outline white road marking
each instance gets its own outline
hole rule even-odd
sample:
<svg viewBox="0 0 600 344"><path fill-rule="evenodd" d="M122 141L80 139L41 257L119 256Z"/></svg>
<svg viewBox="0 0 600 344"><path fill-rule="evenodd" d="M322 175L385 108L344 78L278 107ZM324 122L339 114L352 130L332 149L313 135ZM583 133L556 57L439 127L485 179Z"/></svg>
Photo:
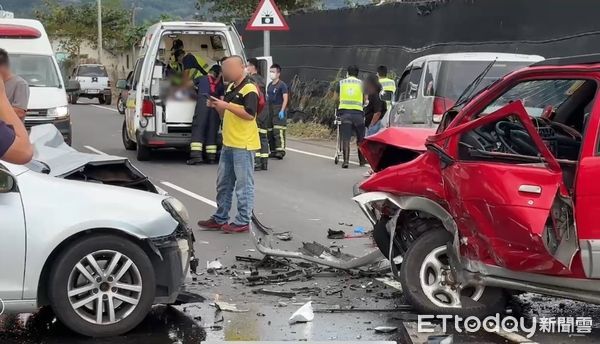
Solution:
<svg viewBox="0 0 600 344"><path fill-rule="evenodd" d="M331 156L328 156L310 152L305 151L292 148L288 147L285 149L293 152L310 156L317 157L329 160L335 160L335 157ZM357 165L359 165L359 163L354 161L350 161L350 164ZM340 161L341 163L341 158Z"/></svg>
<svg viewBox="0 0 600 344"><path fill-rule="evenodd" d="M85 145L84 147L89 150L97 154L102 155L108 155L108 154L101 151L91 146Z"/></svg>
<svg viewBox="0 0 600 344"><path fill-rule="evenodd" d="M184 194L188 196L204 203L215 208L217 208L217 203L211 200L186 189L178 186L167 181L161 181L160 183L165 186L172 189Z"/></svg>
<svg viewBox="0 0 600 344"><path fill-rule="evenodd" d="M89 104L89 106L90 106L106 110L116 112L118 112L119 111L115 108L103 106L101 105Z"/></svg>

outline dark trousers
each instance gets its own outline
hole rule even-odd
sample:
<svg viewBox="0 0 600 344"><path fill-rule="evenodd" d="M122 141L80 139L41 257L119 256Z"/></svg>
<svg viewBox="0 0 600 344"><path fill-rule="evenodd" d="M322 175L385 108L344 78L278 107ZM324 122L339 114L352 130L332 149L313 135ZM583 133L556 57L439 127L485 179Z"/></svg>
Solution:
<svg viewBox="0 0 600 344"><path fill-rule="evenodd" d="M271 128L271 123L269 111L266 107L257 117L257 122L259 133L261 148L256 154L256 158L268 158L270 153L269 146L269 136L268 134Z"/></svg>
<svg viewBox="0 0 600 344"><path fill-rule="evenodd" d="M278 153L285 153L286 143L287 115L282 119L279 118L279 113L283 107L279 104L268 104L269 115L271 123L272 133L272 139L270 139L271 151Z"/></svg>
<svg viewBox="0 0 600 344"><path fill-rule="evenodd" d="M341 120L340 131L344 161L345 162L349 162L349 148L353 132L355 133L357 140L357 145L361 143L365 136L365 130L366 132L364 115L362 111L354 110L338 110L338 114ZM358 154L360 162L363 163L364 159L359 149Z"/></svg>
<svg viewBox="0 0 600 344"><path fill-rule="evenodd" d="M207 107L206 104L207 98L202 95L198 95L198 99L196 104L195 111L192 123L192 137L190 147L191 152L190 156L193 158L201 158L205 153L207 160L215 160L216 159L218 143L218 132L220 124L220 118L218 113L215 109Z"/></svg>

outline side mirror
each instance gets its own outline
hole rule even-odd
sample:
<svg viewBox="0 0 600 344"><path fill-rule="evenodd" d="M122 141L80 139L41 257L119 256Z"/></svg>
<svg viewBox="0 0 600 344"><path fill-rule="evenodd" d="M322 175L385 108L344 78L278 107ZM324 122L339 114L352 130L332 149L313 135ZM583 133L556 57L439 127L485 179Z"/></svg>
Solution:
<svg viewBox="0 0 600 344"><path fill-rule="evenodd" d="M13 191L16 183L15 182L14 178L8 172L1 170L0 171L0 194L5 193L7 193Z"/></svg>
<svg viewBox="0 0 600 344"><path fill-rule="evenodd" d="M81 87L79 81L75 80L70 80L67 82L66 91L69 92L75 92L80 91Z"/></svg>
<svg viewBox="0 0 600 344"><path fill-rule="evenodd" d="M129 89L128 85L127 80L122 79L117 81L116 88L122 90L127 90Z"/></svg>

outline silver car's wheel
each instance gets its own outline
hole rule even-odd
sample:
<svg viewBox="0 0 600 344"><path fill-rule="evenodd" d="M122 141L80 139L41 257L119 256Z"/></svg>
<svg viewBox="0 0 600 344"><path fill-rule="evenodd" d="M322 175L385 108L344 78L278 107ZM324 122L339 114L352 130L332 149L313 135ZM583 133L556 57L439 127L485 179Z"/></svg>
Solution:
<svg viewBox="0 0 600 344"><path fill-rule="evenodd" d="M70 273L67 289L70 303L76 313L83 319L91 323L99 325L113 324L129 316L137 306L140 300L143 285L140 271L130 258L118 252L110 250L101 250L87 255L77 263Z"/></svg>
<svg viewBox="0 0 600 344"><path fill-rule="evenodd" d="M465 286L460 289L452 279L452 275L448 261L447 250L447 246L443 245L433 250L424 258L419 275L422 289L427 299L435 305L441 308L461 308L460 296L465 296L477 301L482 297L485 287L480 285L476 286Z"/></svg>
<svg viewBox="0 0 600 344"><path fill-rule="evenodd" d="M145 318L155 300L156 282L154 267L150 257L138 243L118 235L104 234L91 234L67 244L56 258L51 261L52 267L47 281L50 304L58 319L70 329L87 336L100 337L120 335L134 328Z"/></svg>

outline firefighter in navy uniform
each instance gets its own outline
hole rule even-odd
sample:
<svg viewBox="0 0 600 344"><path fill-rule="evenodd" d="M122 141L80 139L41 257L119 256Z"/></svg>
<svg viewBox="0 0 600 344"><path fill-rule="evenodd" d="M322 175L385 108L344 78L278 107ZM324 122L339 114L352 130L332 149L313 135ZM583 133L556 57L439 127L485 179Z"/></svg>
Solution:
<svg viewBox="0 0 600 344"><path fill-rule="evenodd" d="M289 99L288 92L288 86L280 79L281 69L280 65L274 64L270 67L269 76L272 81L267 88L267 104L269 113L268 118L271 122L270 129L272 128L272 141L269 142L272 144L270 156L274 157L278 159L283 159L286 153L286 139L287 119L286 112Z"/></svg>
<svg viewBox="0 0 600 344"><path fill-rule="evenodd" d="M215 65L209 69L208 74L196 78L194 83L197 90L197 98L196 107L192 124L192 140L190 144L190 158L187 162L188 165L193 165L204 162L212 164L217 162L218 144L218 133L220 125L220 118L216 110L207 106L207 101L211 95L222 100L225 91L221 76L221 66Z"/></svg>
<svg viewBox="0 0 600 344"><path fill-rule="evenodd" d="M342 168L349 168L350 141L354 131L357 138L357 145L361 143L365 135L365 121L363 109L364 97L362 80L358 79L359 70L357 66L352 65L347 68L348 76L339 82L339 102L337 114L341 121L340 129L342 145L343 159ZM361 167L366 163L359 149L358 154Z"/></svg>
<svg viewBox="0 0 600 344"><path fill-rule="evenodd" d="M256 152L255 161L255 171L268 170L269 146L268 132L270 127L269 110L267 106L257 115L257 123L261 145L261 149ZM246 69L248 76L257 87L260 93L264 95L266 84L264 78L259 73L259 61L255 58L251 58L247 60L247 65Z"/></svg>

